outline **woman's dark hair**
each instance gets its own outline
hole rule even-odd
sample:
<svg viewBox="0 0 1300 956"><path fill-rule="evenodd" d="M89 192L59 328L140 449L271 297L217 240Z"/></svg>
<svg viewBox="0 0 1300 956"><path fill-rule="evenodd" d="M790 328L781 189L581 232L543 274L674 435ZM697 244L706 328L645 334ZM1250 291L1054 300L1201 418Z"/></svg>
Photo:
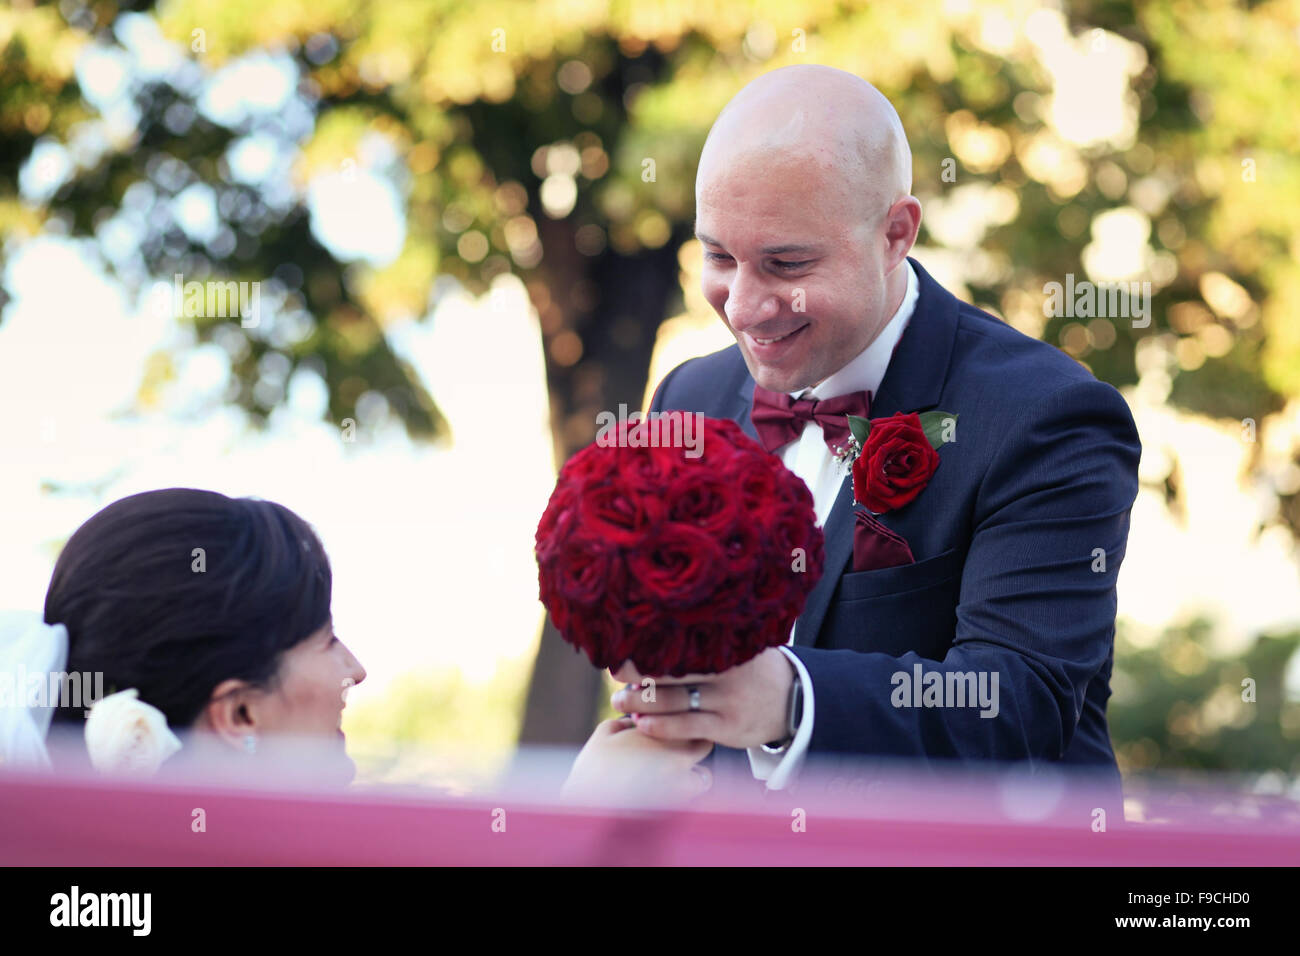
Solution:
<svg viewBox="0 0 1300 956"><path fill-rule="evenodd" d="M83 524L70 538L55 565L44 608L45 623L65 625L69 634L68 672L103 672L104 693L136 687L142 700L160 709L173 729L192 725L220 683L233 677L263 687L274 685L282 653L323 627L330 618L332 575L323 547L311 527L286 507L260 499L227 497L210 491L177 488L138 493L108 505ZM56 712L55 721L82 721L85 715L81 707L62 707Z"/></svg>

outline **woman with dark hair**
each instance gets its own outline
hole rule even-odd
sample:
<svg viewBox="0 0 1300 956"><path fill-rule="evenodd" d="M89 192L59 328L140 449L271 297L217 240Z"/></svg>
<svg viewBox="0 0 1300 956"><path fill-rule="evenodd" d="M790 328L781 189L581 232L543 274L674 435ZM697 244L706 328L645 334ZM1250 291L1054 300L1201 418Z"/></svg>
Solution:
<svg viewBox="0 0 1300 956"><path fill-rule="evenodd" d="M59 764L88 761L98 770L152 772L168 759L168 767L199 766L209 769L236 755L235 767L284 770L288 766L350 780L354 769L345 752L341 721L346 689L366 678L364 668L334 634L331 619L331 569L321 543L309 525L287 508L271 502L191 489L166 489L129 496L100 510L72 535L57 561L45 601L45 640L34 634L28 643L41 643L51 671L77 677L95 675L110 694L92 702L89 691L45 700L28 725L6 734L12 749L42 757L30 736L52 721L51 735L68 728L84 731L85 749L55 755ZM15 748L14 738L29 737L26 748Z"/></svg>
<svg viewBox="0 0 1300 956"><path fill-rule="evenodd" d="M70 537L55 565L41 621L37 615L0 615L0 762L91 766L100 771L150 774L157 770L290 777L315 782L347 782L355 774L340 727L347 688L364 680L366 671L332 631L330 565L319 540L309 525L281 504L193 489L168 489L135 494L102 508ZM584 747L562 789L567 798L619 801L649 795L672 799L695 796L709 785L708 772L694 765L712 748L707 741L661 742L632 731L630 718L602 721ZM20 674L48 677L50 690L25 703L15 700L12 684L29 685ZM77 694L54 693L55 681L86 678ZM46 735L79 738L72 748L46 748Z"/></svg>

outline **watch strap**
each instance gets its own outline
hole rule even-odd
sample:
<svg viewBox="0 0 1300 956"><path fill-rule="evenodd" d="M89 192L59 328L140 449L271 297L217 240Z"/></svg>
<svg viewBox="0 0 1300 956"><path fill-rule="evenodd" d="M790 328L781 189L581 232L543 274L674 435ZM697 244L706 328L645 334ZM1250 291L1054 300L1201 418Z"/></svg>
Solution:
<svg viewBox="0 0 1300 956"><path fill-rule="evenodd" d="M802 679L796 670L792 683L787 706L787 736L782 740L769 742L760 746L764 752L774 755L783 754L793 742L802 717Z"/></svg>

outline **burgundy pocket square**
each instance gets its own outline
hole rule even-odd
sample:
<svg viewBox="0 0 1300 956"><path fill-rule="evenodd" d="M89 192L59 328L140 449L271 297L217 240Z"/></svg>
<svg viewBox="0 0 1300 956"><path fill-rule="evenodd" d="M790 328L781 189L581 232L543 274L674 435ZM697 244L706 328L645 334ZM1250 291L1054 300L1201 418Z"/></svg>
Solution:
<svg viewBox="0 0 1300 956"><path fill-rule="evenodd" d="M865 510L858 510L856 514L854 537L854 556L853 566L855 572L875 570L916 563L907 541Z"/></svg>

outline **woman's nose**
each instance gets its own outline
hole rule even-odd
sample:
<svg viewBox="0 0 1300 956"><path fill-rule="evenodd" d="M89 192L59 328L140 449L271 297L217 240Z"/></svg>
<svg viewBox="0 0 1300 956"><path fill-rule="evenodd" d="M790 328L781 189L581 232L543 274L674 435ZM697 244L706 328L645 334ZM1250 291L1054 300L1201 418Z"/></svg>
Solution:
<svg viewBox="0 0 1300 956"><path fill-rule="evenodd" d="M350 675L353 685L361 683L366 678L367 673L364 667L356 657L349 649L347 653L350 666Z"/></svg>

